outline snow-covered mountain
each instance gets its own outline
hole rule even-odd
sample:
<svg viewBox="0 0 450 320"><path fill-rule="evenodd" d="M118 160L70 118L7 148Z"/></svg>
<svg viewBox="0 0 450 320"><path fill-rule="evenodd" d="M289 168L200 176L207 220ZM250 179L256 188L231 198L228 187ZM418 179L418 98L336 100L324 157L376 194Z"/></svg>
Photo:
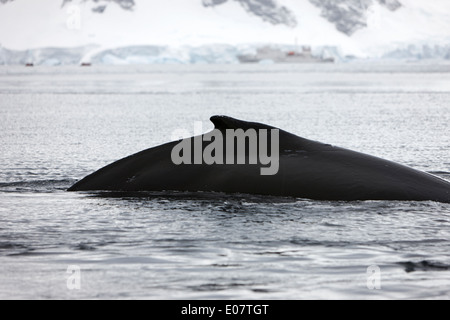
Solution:
<svg viewBox="0 0 450 320"><path fill-rule="evenodd" d="M258 46L269 44L287 48L297 45L310 45L315 53L340 58L345 56L403 58L450 58L450 1L446 0L164 0L0 0L0 64L32 61L36 63L57 64L78 63L83 60L105 63L237 62L236 55L252 51Z"/></svg>

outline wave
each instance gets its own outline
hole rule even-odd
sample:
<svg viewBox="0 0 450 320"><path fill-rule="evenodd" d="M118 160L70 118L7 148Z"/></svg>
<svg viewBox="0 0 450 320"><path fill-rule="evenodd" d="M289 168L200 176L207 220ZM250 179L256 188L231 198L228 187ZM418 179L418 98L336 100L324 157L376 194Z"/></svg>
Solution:
<svg viewBox="0 0 450 320"><path fill-rule="evenodd" d="M4 182L0 182L0 192L52 192L66 190L77 180L69 179L65 179L59 180L51 179L49 180L38 180L26 181Z"/></svg>
<svg viewBox="0 0 450 320"><path fill-rule="evenodd" d="M410 273L410 272L421 271L446 271L450 270L450 265L437 261L432 261L425 260L421 261L415 262L411 261L401 262L396 263L404 267L405 272Z"/></svg>
<svg viewBox="0 0 450 320"><path fill-rule="evenodd" d="M237 193L232 193L201 191L83 191L81 192L93 197L104 198L113 198L126 199L130 200L135 199L143 200L148 199L154 199L162 201L181 200L195 200L216 201L226 206L227 202L223 202L227 200L241 203L244 207L256 203L270 203L274 204L281 203L295 203L299 201L308 201L310 200L300 198L290 197L270 196L264 195Z"/></svg>
<svg viewBox="0 0 450 320"><path fill-rule="evenodd" d="M444 171L427 171L431 174L442 175L450 175L450 172Z"/></svg>

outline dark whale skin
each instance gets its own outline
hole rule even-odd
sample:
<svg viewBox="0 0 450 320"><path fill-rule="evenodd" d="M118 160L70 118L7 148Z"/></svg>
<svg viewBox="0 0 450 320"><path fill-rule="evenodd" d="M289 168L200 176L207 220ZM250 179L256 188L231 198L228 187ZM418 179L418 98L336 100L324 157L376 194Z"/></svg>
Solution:
<svg viewBox="0 0 450 320"><path fill-rule="evenodd" d="M172 148L181 141L175 141L140 152L113 163L95 172L73 185L68 191L169 191L240 193L303 198L319 200L390 200L413 201L433 201L450 203L450 183L436 176L399 164L373 156L318 142L305 139L279 129L279 171L274 175L260 175L261 165L189 164L174 165L171 156ZM210 119L221 132L227 129L278 129L264 124L243 121L224 116L215 116Z"/></svg>

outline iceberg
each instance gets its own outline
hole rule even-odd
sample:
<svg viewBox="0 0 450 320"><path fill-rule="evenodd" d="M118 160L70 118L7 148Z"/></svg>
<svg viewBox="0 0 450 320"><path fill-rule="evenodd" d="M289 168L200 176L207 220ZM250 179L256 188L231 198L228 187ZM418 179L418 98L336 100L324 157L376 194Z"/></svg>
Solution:
<svg viewBox="0 0 450 320"><path fill-rule="evenodd" d="M407 45L399 46L397 48L387 52L381 57L384 59L407 60L450 60L450 44L445 45L439 44L431 44L424 43L422 44L411 44Z"/></svg>

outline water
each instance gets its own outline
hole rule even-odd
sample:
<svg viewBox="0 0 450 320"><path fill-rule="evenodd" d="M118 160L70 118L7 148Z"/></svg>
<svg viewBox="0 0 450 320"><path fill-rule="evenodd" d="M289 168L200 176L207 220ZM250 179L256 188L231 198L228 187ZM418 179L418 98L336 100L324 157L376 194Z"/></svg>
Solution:
<svg viewBox="0 0 450 320"><path fill-rule="evenodd" d="M132 195L83 193L69 193L64 191L80 178L113 161L141 150L169 141L174 130L183 129L193 133L195 121L202 121L205 132L212 128L208 117L219 114L271 124L310 139L326 142L382 157L433 173L450 181L450 134L450 65L429 64L379 65L234 65L99 67L86 68L70 67L45 68L3 67L0 71L0 299L407 299L416 298L449 299L450 292L450 205L432 202L402 202L382 201L336 202L219 194L153 194L138 198Z"/></svg>

